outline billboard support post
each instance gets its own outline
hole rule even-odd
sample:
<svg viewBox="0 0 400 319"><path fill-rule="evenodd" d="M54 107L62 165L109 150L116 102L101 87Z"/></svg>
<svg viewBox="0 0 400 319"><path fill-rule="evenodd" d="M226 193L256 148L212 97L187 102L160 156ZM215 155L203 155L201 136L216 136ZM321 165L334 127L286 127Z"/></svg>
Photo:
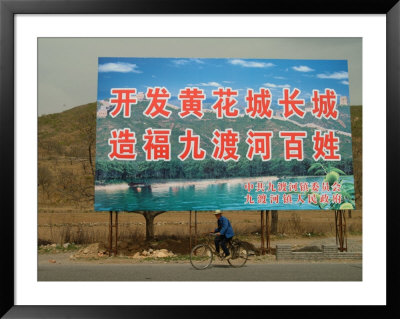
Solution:
<svg viewBox="0 0 400 319"><path fill-rule="evenodd" d="M112 226L113 228L112 219L112 211L109 212L110 219L109 222L109 256L111 256L112 252Z"/></svg>
<svg viewBox="0 0 400 319"><path fill-rule="evenodd" d="M195 226L195 232L194 245L197 245L197 213L196 209L194 213L195 219L195 223L194 228Z"/></svg>
<svg viewBox="0 0 400 319"><path fill-rule="evenodd" d="M192 249L192 228L194 228L194 246L197 245L197 211L194 211L194 218L192 219L192 210L190 210L189 213L189 246L190 252ZM192 225L192 220L195 220L194 221L194 225Z"/></svg>
<svg viewBox="0 0 400 319"><path fill-rule="evenodd" d="M192 212L190 209L189 214L189 249L191 252L192 248L192 233L191 235L192 229Z"/></svg>
<svg viewBox="0 0 400 319"><path fill-rule="evenodd" d="M118 251L118 211L115 211L115 254L117 257Z"/></svg>
<svg viewBox="0 0 400 319"><path fill-rule="evenodd" d="M346 222L345 211L343 210L335 210L335 219L336 239L336 243L340 252L347 251L347 241Z"/></svg>
<svg viewBox="0 0 400 319"><path fill-rule="evenodd" d="M113 225L113 211L109 211L109 217L110 215L109 222L109 256L111 257L114 252L114 256L116 256L118 253L118 211L115 211L115 222ZM113 248L113 228L115 228L115 248Z"/></svg>
<svg viewBox="0 0 400 319"><path fill-rule="evenodd" d="M261 221L261 254L264 255L265 255L266 251L265 250L265 238L264 234L265 230L264 224L264 210L262 210L260 211Z"/></svg>
<svg viewBox="0 0 400 319"><path fill-rule="evenodd" d="M266 245L267 253L271 253L270 238L270 211L268 210L266 210L266 241Z"/></svg>

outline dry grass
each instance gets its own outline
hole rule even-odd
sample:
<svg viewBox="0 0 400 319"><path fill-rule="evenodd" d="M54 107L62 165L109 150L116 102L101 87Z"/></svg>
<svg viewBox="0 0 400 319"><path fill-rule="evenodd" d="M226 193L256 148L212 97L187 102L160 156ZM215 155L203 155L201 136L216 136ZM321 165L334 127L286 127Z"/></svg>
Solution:
<svg viewBox="0 0 400 319"><path fill-rule="evenodd" d="M68 242L78 244L87 244L97 242L107 242L109 234L109 212L86 212L60 211L58 212L39 212L38 217L38 236L40 240L50 241L54 243L61 244ZM293 237L308 235L325 236L335 236L335 223L333 211L279 211L278 234ZM184 239L189 237L189 212L168 212L155 217L155 237L162 238ZM256 235L260 233L260 211L236 211L223 213L231 221L236 234L240 236ZM134 241L143 240L145 235L145 220L141 215L130 213L119 213L119 241ZM197 234L203 234L213 230L216 226L216 220L211 212L197 212ZM347 218L347 225L348 233L358 235L362 234L362 211L352 211L352 218ZM194 212L191 219L194 225ZM192 228L192 235L195 229Z"/></svg>

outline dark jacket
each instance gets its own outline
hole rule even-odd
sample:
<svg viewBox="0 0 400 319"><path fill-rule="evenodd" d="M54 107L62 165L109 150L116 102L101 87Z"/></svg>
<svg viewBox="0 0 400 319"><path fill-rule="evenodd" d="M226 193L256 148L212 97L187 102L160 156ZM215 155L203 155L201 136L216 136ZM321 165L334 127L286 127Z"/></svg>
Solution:
<svg viewBox="0 0 400 319"><path fill-rule="evenodd" d="M215 232L219 232L220 234L225 236L226 238L230 238L234 236L234 232L229 220L226 217L222 216L218 219L218 228L215 229Z"/></svg>

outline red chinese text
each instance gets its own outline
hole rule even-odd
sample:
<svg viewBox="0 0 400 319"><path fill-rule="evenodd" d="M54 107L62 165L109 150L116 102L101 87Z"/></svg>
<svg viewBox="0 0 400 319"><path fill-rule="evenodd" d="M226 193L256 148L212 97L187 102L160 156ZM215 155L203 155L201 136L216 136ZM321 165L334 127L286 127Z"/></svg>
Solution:
<svg viewBox="0 0 400 319"><path fill-rule="evenodd" d="M266 194L258 194L257 197L257 203L260 204L266 204L267 198Z"/></svg>
<svg viewBox="0 0 400 319"><path fill-rule="evenodd" d="M332 202L335 203L340 204L342 201L342 195L340 194L334 193L336 194L333 194L332 198Z"/></svg>
<svg viewBox="0 0 400 319"><path fill-rule="evenodd" d="M202 118L204 114L202 110L202 102L206 97L203 90L196 87L187 87L184 89L180 90L180 95L179 93L178 98L181 102L181 111L178 115L183 118L191 114L195 116L200 119Z"/></svg>
<svg viewBox="0 0 400 319"><path fill-rule="evenodd" d="M270 197L270 204L277 203L275 204L279 204L279 195L277 194L271 194Z"/></svg>
<svg viewBox="0 0 400 319"><path fill-rule="evenodd" d="M337 182L334 182L332 186L332 191L335 192L340 192L341 188L341 184Z"/></svg>
<svg viewBox="0 0 400 319"><path fill-rule="evenodd" d="M275 186L272 182L268 182L268 186L267 191L270 192L276 192L276 190Z"/></svg>
<svg viewBox="0 0 400 319"><path fill-rule="evenodd" d="M308 194L308 203L313 204L317 204L317 198L315 193L310 193L312 194Z"/></svg>
<svg viewBox="0 0 400 319"><path fill-rule="evenodd" d="M272 110L270 109L271 99L271 92L267 89L261 88L259 93L254 93L253 89L248 89L246 99L247 103L247 107L245 111L252 119L257 117L262 118L266 118L270 119L272 116Z"/></svg>
<svg viewBox="0 0 400 319"><path fill-rule="evenodd" d="M302 92L298 89L296 87L290 95L290 89L287 88L283 89L283 95L284 95L283 99L278 100L278 104L284 106L283 116L286 118L289 118L295 114L301 118L303 118L305 114L305 111L299 108L298 107L298 106L302 106L305 104L304 99L297 99L296 101L297 96Z"/></svg>
<svg viewBox="0 0 400 319"><path fill-rule="evenodd" d="M129 128L124 128L126 129L120 130L115 129L111 131L112 138L109 138L108 143L111 146L112 150L108 155L110 160L116 159L123 160L133 160L136 158L135 147L136 141L134 132L131 132Z"/></svg>
<svg viewBox="0 0 400 319"><path fill-rule="evenodd" d="M238 161L241 155L237 154L238 147L237 145L239 141L239 133L234 131L231 129L227 129L224 131L214 130L213 135L212 143L215 145L212 157L217 160L221 160L225 161L230 160Z"/></svg>
<svg viewBox="0 0 400 319"><path fill-rule="evenodd" d="M172 112L165 109L167 105L168 100L171 95L165 87L160 88L159 86L154 88L148 88L146 93L146 97L151 100L143 114L153 119L159 115L160 115L168 119Z"/></svg>
<svg viewBox="0 0 400 319"><path fill-rule="evenodd" d="M278 182L278 192L287 192L287 182Z"/></svg>
<svg viewBox="0 0 400 319"><path fill-rule="evenodd" d="M293 182L289 182L289 191L292 192L297 192L298 190L298 182L294 182L293 184Z"/></svg>
<svg viewBox="0 0 400 319"><path fill-rule="evenodd" d="M325 94L320 94L318 90L313 90L313 96L311 99L313 106L312 114L317 118L320 119L322 116L327 119L331 118L336 119L338 118L338 111L334 108L336 108L337 98L336 92L332 89L325 89Z"/></svg>
<svg viewBox="0 0 400 319"><path fill-rule="evenodd" d="M257 131L249 130L247 133L247 137L246 142L249 146L246 156L249 160L253 159L254 154L260 155L263 161L267 161L271 159L271 139L274 133L270 131Z"/></svg>
<svg viewBox="0 0 400 319"><path fill-rule="evenodd" d="M279 131L279 136L285 138L284 143L284 157L286 161L288 161L294 159L299 160L297 161L302 161L304 157L303 150L303 138L307 137L307 132L303 131L294 131L290 132L286 131L281 131L280 133Z"/></svg>
<svg viewBox="0 0 400 319"><path fill-rule="evenodd" d="M301 194L297 194L297 199L296 204L299 203L304 203L305 202L302 197Z"/></svg>
<svg viewBox="0 0 400 319"><path fill-rule="evenodd" d="M200 160L204 159L206 155L206 151L205 150L200 148L200 136L198 135L193 135L193 130L191 129L186 129L185 131L185 135L181 136L179 136L179 142L181 143L185 143L185 147L182 153L178 155L179 159L183 161L184 160L188 157L190 153L191 153L193 161L194 160Z"/></svg>
<svg viewBox="0 0 400 319"><path fill-rule="evenodd" d="M252 183L248 183L250 182L246 183L244 187L246 191L247 190L249 192L254 189L254 184Z"/></svg>
<svg viewBox="0 0 400 319"><path fill-rule="evenodd" d="M239 113L239 109L233 109L232 111L232 107L237 103L237 101L234 97L233 99L232 96L238 96L238 91L233 90L229 87L225 89L220 87L216 90L212 91L212 95L214 96L218 96L218 100L217 101L212 107L212 109L216 110L218 119L222 119L224 116L228 118L232 118L237 117Z"/></svg>
<svg viewBox="0 0 400 319"><path fill-rule="evenodd" d="M292 195L290 194L283 194L283 203L286 204L292 204Z"/></svg>
<svg viewBox="0 0 400 319"><path fill-rule="evenodd" d="M262 182L257 182L257 185L256 192L265 192L265 184Z"/></svg>
<svg viewBox="0 0 400 319"><path fill-rule="evenodd" d="M156 129L148 128L143 136L143 140L146 141L143 147L142 147L146 154L146 161L155 161L162 160L169 161L171 157L170 154L170 138L171 130L167 129Z"/></svg>
<svg viewBox="0 0 400 319"><path fill-rule="evenodd" d="M136 94L136 89L132 88L121 89L117 88L113 88L112 90L111 88L111 94L116 96L115 98L111 98L110 101L111 104L116 104L115 108L110 112L111 117L116 117L121 111L123 107L124 110L123 115L126 119L130 117L130 108L131 104L135 104L137 103L137 99L136 97L132 97L131 94Z"/></svg>
<svg viewBox="0 0 400 319"><path fill-rule="evenodd" d="M313 156L314 160L318 160L321 156L324 160L333 161L337 161L341 160L341 155L336 153L339 149L339 137L336 137L333 131L329 131L322 135L322 132L320 130L316 130L312 138L313 142L313 148L314 152Z"/></svg>
<svg viewBox="0 0 400 319"><path fill-rule="evenodd" d="M246 194L245 199L246 197L246 200L244 204L254 204L254 201L251 195L250 194Z"/></svg>

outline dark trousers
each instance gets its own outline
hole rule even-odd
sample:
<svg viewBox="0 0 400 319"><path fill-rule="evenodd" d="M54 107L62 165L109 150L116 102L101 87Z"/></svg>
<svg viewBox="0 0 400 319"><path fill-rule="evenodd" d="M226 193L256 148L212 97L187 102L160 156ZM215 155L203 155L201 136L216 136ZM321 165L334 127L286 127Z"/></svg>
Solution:
<svg viewBox="0 0 400 319"><path fill-rule="evenodd" d="M219 253L220 249L219 248L221 245L223 252L224 250L225 256L228 256L230 254L228 249L226 245L230 240L232 238L227 238L223 235L219 235L215 237L215 240L214 240L217 253Z"/></svg>

